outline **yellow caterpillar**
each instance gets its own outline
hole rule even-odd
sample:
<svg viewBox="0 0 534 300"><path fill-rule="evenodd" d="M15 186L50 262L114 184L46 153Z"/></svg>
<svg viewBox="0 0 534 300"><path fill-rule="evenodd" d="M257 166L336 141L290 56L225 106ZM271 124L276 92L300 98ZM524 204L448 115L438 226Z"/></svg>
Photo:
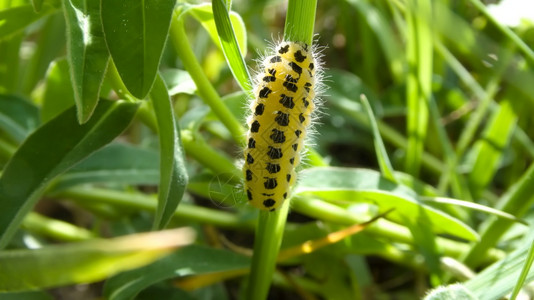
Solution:
<svg viewBox="0 0 534 300"><path fill-rule="evenodd" d="M306 43L290 42L284 41L274 47L275 53L266 57L262 63L262 69L258 75L254 90L255 99L250 104L250 115L247 121L249 128L247 136L247 145L244 152L245 160L243 168L245 183L245 192L250 204L260 209L273 211L278 208L289 195L290 191L296 180L295 167L300 163L300 154L315 105L314 100L317 80L315 75L318 63L311 48Z"/></svg>

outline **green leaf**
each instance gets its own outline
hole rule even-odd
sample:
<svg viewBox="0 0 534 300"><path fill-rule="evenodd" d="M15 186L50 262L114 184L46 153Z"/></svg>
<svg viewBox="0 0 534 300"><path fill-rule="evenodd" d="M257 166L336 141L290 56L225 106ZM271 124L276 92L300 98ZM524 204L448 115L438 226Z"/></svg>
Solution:
<svg viewBox="0 0 534 300"><path fill-rule="evenodd" d="M47 122L75 104L74 93L68 62L65 57L51 63L46 75L43 95L41 101L41 117L43 122Z"/></svg>
<svg viewBox="0 0 534 300"><path fill-rule="evenodd" d="M521 274L526 262L530 260L532 242L534 237L531 230L531 234L525 236L520 246L515 251L496 263L485 269L476 276L463 284L469 289L474 295L480 299L489 300L495 300L502 299L505 295L509 294L520 277L527 282L534 280L534 269L528 270L527 275Z"/></svg>
<svg viewBox="0 0 534 300"><path fill-rule="evenodd" d="M509 101L501 101L499 108L493 115L486 127L483 137L476 142L470 155L475 158L474 164L469 176L470 185L472 186L474 197L478 198L482 192L489 183L498 169L504 151L509 142L517 122L517 117Z"/></svg>
<svg viewBox="0 0 534 300"><path fill-rule="evenodd" d="M392 166L386 151L385 146L380 135L377 123L370 105L366 97L362 94L361 99L362 105L364 109L368 116L369 122L373 135L373 139L377 158L380 168L381 172L385 178L394 182L398 182L395 177L394 170Z"/></svg>
<svg viewBox="0 0 534 300"><path fill-rule="evenodd" d="M515 184L507 190L505 194L501 198L496 208L502 211L513 215L518 218L525 214L534 201L534 164L531 164L528 170L524 172ZM481 263L483 258L488 250L496 245L503 235L511 226L513 222L502 218L490 217L481 225L481 238L479 242L470 248L469 252L465 258L465 262L470 266L475 266Z"/></svg>
<svg viewBox="0 0 534 300"><path fill-rule="evenodd" d="M71 284L93 282L98 281L122 271L137 268L150 263L169 253L174 248L189 244L193 241L194 237L191 231L187 229L175 229L173 230L138 234L106 240L93 240L85 242L48 246L39 249L25 250L14 250L0 251L0 292L11 291L23 291L46 288Z"/></svg>
<svg viewBox="0 0 534 300"><path fill-rule="evenodd" d="M144 98L150 90L156 77L164 45L167 37L176 0L154 0L150 1L136 0L127 1L109 0L101 0L101 13L104 32L107 45L118 71L125 85L132 95L140 99Z"/></svg>
<svg viewBox="0 0 534 300"><path fill-rule="evenodd" d="M36 128L39 122L38 109L34 105L18 96L10 95L0 95L0 129L4 131L18 143L22 142L30 132Z"/></svg>
<svg viewBox="0 0 534 300"><path fill-rule="evenodd" d="M470 293L468 289L466 289L463 285L459 284L454 284L452 285L443 287L443 286L437 288L431 291L423 300L448 300L452 299L467 300L477 300L477 298Z"/></svg>
<svg viewBox="0 0 534 300"><path fill-rule="evenodd" d="M406 187L398 185L381 176L378 172L366 169L356 169L325 167L304 170L301 174L301 179L296 189L295 194L311 193L327 200L337 201L360 202L372 203L378 206L380 213L394 208L394 211L388 214L387 218L402 223L406 220L410 220L413 225L422 219L437 233L446 233L469 240L478 240L478 236L469 226L454 218L417 201L417 195Z"/></svg>
<svg viewBox="0 0 534 300"><path fill-rule="evenodd" d="M2 299L5 300L21 300L19 299L28 300L54 300L54 297L47 293L42 291L32 291L32 292L10 293L2 293Z"/></svg>
<svg viewBox="0 0 534 300"><path fill-rule="evenodd" d="M109 56L102 30L102 23L100 17L100 2L92 0L63 0L63 6L67 28L68 45L67 52L69 62L71 70L78 116L78 120L81 124L88 121L98 103L100 90L105 73L108 64Z"/></svg>
<svg viewBox="0 0 534 300"><path fill-rule="evenodd" d="M160 229L165 227L168 223L173 215L184 194L188 179L187 172L185 166L183 148L180 142L180 135L177 121L175 119L172 104L166 86L162 79L158 74L152 90L150 96L154 109L157 120L160 146L160 181L158 199L158 206L154 223L154 228Z"/></svg>
<svg viewBox="0 0 534 300"><path fill-rule="evenodd" d="M225 250L221 250L195 245L182 248L170 255L154 263L142 268L119 274L109 279L104 286L104 295L107 299L112 300L133 299L137 293L153 284L167 279L186 276L191 276L247 268L250 263L250 258Z"/></svg>
<svg viewBox="0 0 534 300"><path fill-rule="evenodd" d="M103 101L97 108L92 119L84 125L79 125L76 119L74 109L69 109L41 127L28 137L4 168L0 182L0 248L5 247L19 226L23 218L37 201L48 182L118 136L128 125L132 119L137 109L137 105L132 103Z"/></svg>
<svg viewBox="0 0 534 300"><path fill-rule="evenodd" d="M27 5L23 5L10 8L0 11L0 40L8 38L14 34L18 33L24 29L29 25L39 19L55 11L47 5L40 13L35 13L32 5Z"/></svg>
<svg viewBox="0 0 534 300"><path fill-rule="evenodd" d="M222 0L213 0L212 2L213 14L218 34L223 51L229 66L235 78L243 90L252 93L252 85L248 71L246 66L233 28L232 25L230 16L228 12L229 8L224 4ZM246 46L246 35L243 35L242 39ZM244 24L240 18L237 19L241 21L241 28L245 28Z"/></svg>
<svg viewBox="0 0 534 300"><path fill-rule="evenodd" d="M53 191L57 191L77 185L89 183L105 183L110 182L128 184L157 184L159 181L159 156L157 152L136 147L120 143L115 143L107 146L96 152L64 174L58 177L58 182L53 187Z"/></svg>

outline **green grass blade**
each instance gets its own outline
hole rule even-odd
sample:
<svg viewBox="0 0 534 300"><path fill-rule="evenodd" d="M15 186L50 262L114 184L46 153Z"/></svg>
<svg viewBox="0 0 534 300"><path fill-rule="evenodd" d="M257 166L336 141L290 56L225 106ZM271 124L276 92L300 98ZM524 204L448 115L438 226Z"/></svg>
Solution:
<svg viewBox="0 0 534 300"><path fill-rule="evenodd" d="M167 254L174 248L192 243L195 235L188 229L175 229L173 230L139 234L106 240L93 240L84 242L60 245L47 246L39 249L23 250L14 250L0 251L0 267L2 271L0 275L0 292L11 291L23 291L48 288L58 286L99 281L119 272L143 266L152 262Z"/></svg>
<svg viewBox="0 0 534 300"><path fill-rule="evenodd" d="M158 192L158 206L154 223L154 229L162 229L168 224L176 208L182 199L188 180L187 172L185 167L184 154L180 142L180 138L178 124L174 116L174 112L171 101L165 84L159 74L156 79L150 95L158 125L158 133L160 145L160 182Z"/></svg>
<svg viewBox="0 0 534 300"><path fill-rule="evenodd" d="M396 37L396 35L387 23L386 18L377 8L371 5L367 1L347 0L347 2L358 9L362 17L364 17L369 27L373 30L382 50L386 56L391 73L397 82L401 81L404 76L404 72L402 63L403 59L403 49Z"/></svg>
<svg viewBox="0 0 534 300"><path fill-rule="evenodd" d="M534 241L533 241L528 252L526 259L520 274L519 277L510 297L511 300L515 300L517 297L522 287L526 281L530 270L532 265L534 261Z"/></svg>
<svg viewBox="0 0 534 300"><path fill-rule="evenodd" d="M372 131L376 154L381 171L384 177L394 182L398 182L397 181L394 174L394 170L392 166L388 156L377 125L376 120L374 116L370 105L366 97L363 94L360 98L364 109L367 114L369 119L369 123Z"/></svg>
<svg viewBox="0 0 534 300"><path fill-rule="evenodd" d="M497 209L513 215L518 218L522 216L534 202L534 163L529 168L521 177L517 183L510 188L502 197L497 205ZM464 260L467 265L472 266L478 266L481 262L481 258L491 247L495 246L504 233L509 229L513 222L506 220L493 217L487 220L482 226L485 230L482 230L480 242L474 245L467 254Z"/></svg>
<svg viewBox="0 0 534 300"><path fill-rule="evenodd" d="M497 171L501 160L508 145L517 122L517 117L511 105L510 101L505 100L500 102L500 107L493 115L486 127L484 134L475 144L469 157L474 157L475 159L472 169L469 175L469 182L475 198L479 198L483 191L488 185Z"/></svg>
<svg viewBox="0 0 534 300"><path fill-rule="evenodd" d="M75 100L77 108L78 121L82 124L88 121L97 105L99 98L100 90L106 71L109 59L109 54L103 34L101 18L100 17L100 5L99 1L89 0L63 0L63 7L67 28L68 45L67 50L67 55L72 76L72 85L74 89Z"/></svg>
<svg viewBox="0 0 534 300"><path fill-rule="evenodd" d="M529 263L528 261L532 259L531 254L533 235L529 233L523 240L518 248L501 260L485 269L479 273L475 277L464 283L464 286L470 290L474 295L480 299L489 300L497 300L502 298L511 292L517 282L518 278L525 278L526 283L534 280L534 269L528 270L527 275L521 274Z"/></svg>
<svg viewBox="0 0 534 300"><path fill-rule="evenodd" d="M406 98L407 96L407 125L408 141L405 164L405 169L407 173L414 175L418 175L424 148L424 141L426 136L428 123L428 105L431 95L432 71L432 37L433 35L429 24L432 13L431 0L410 0L407 5L406 14L407 25L408 29L407 34L407 46L406 57L409 69L407 79Z"/></svg>
<svg viewBox="0 0 534 300"><path fill-rule="evenodd" d="M101 7L101 14L104 34L109 51L122 80L130 93L137 98L142 99L148 94L156 78L165 42L167 38L176 0L155 0L148 2L141 0L130 1L126 2L109 0L102 0Z"/></svg>
<svg viewBox="0 0 534 300"><path fill-rule="evenodd" d="M213 0L212 2L213 12L218 34L223 51L229 66L235 78L243 90L251 94L252 85L250 77L243 58L242 53L246 53L243 48L240 52L240 46L237 41L236 35L234 31L228 11L230 7L226 7L222 0ZM243 44L246 45L246 38Z"/></svg>
<svg viewBox="0 0 534 300"><path fill-rule="evenodd" d="M38 129L25 140L4 169L0 181L0 204L3 208L0 212L0 248L5 247L21 223L24 216L30 211L49 182L55 177L70 168L93 152L111 141L127 127L137 111L137 105L129 103L119 102L101 101L90 121L81 126L77 122L74 109L69 109Z"/></svg>

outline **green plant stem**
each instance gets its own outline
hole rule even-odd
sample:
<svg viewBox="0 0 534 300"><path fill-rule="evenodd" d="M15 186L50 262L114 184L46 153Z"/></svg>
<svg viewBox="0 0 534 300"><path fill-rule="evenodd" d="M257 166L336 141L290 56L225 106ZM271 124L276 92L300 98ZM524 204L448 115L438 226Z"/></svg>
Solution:
<svg viewBox="0 0 534 300"><path fill-rule="evenodd" d="M264 211L260 211L258 222L255 234L254 249L248 286L245 299L267 299L269 289L275 268L279 250L281 243L288 213L290 199L287 199L278 210L274 212Z"/></svg>
<svg viewBox="0 0 534 300"><path fill-rule="evenodd" d="M304 214L310 217L329 222L348 226L367 221L365 217L359 216L333 204L321 200L305 197L294 197L291 205L293 210ZM395 242L404 243L414 245L413 237L408 228L384 219L379 219L365 229L366 232L378 238L385 238ZM444 255L456 258L460 258L464 253L470 249L470 245L465 243L456 242L442 237L436 237L437 248L441 250ZM492 262L504 257L504 253L499 250L492 249L482 258L486 262Z"/></svg>
<svg viewBox="0 0 534 300"><path fill-rule="evenodd" d="M138 100L137 98L130 93L122 81L122 80L114 63L113 60L110 60L107 73L107 77L109 80L115 92L119 97L120 98L130 102L137 102Z"/></svg>
<svg viewBox="0 0 534 300"><path fill-rule="evenodd" d="M183 130L181 133L181 137L184 148L187 154L203 165L211 170L217 175L230 178L234 182L238 183L243 176L240 170L236 167L230 159L217 151L207 144L200 134L192 132L188 130Z"/></svg>
<svg viewBox="0 0 534 300"><path fill-rule="evenodd" d="M308 0L304 1L298 0L289 0L285 25L284 30L284 40L293 41L300 41L311 45L313 41L313 36L317 2L317 0Z"/></svg>
<svg viewBox="0 0 534 300"><path fill-rule="evenodd" d="M234 140L240 144L244 144L244 130L241 124L221 99L217 92L204 73L192 49L185 31L184 24L183 15L179 17L174 17L171 23L170 38L184 66L197 86L197 91L200 96L230 132Z"/></svg>
<svg viewBox="0 0 534 300"><path fill-rule="evenodd" d="M291 198L284 202L280 209L273 212L261 211L256 230L253 256L249 279L249 283L246 290L246 299L253 299L262 300L267 298L269 289L276 264L276 262L283 235ZM317 0L289 0L284 33L284 40L307 43L308 45L312 45Z"/></svg>
<svg viewBox="0 0 534 300"><path fill-rule="evenodd" d="M96 237L94 234L86 229L73 225L69 223L44 216L34 212L30 212L25 218L22 224L23 228L31 232L35 232L55 239L61 241L71 242L80 241L91 239Z"/></svg>
<svg viewBox="0 0 534 300"><path fill-rule="evenodd" d="M72 188L60 192L56 194L50 195L56 198L65 198L77 202L89 202L107 204L120 207L150 211L155 212L157 205L157 201L156 197L141 194L94 188L89 189L77 188ZM192 205L185 203L181 203L179 209L175 211L173 217L183 222L199 222L225 228L231 228L241 230L252 230L254 227L254 223L243 219L236 215L218 210L210 209Z"/></svg>

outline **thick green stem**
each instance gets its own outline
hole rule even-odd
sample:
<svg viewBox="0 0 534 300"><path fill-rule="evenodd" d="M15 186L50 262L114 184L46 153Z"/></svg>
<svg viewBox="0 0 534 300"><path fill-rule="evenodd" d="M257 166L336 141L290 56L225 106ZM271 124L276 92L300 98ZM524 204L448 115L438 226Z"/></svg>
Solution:
<svg viewBox="0 0 534 300"><path fill-rule="evenodd" d="M240 144L244 144L244 130L241 124L221 99L217 92L206 76L192 49L185 31L183 17L174 18L171 24L171 31L170 38L184 66L197 86L197 90L199 95L215 114L230 132L234 140Z"/></svg>

